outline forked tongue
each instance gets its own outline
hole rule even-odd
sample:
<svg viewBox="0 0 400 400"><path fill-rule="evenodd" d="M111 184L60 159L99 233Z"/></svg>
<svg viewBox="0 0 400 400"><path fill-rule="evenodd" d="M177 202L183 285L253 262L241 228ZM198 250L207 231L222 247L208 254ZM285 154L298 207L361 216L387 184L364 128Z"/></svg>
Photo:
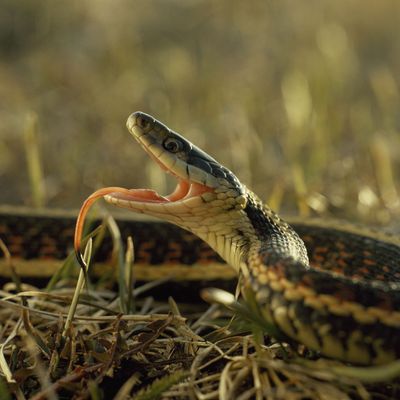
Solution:
<svg viewBox="0 0 400 400"><path fill-rule="evenodd" d="M129 189L118 187L107 187L98 190L91 194L84 202L79 212L76 224L74 236L74 248L76 255L78 261L85 273L87 267L82 255L81 250L82 234L86 217L91 207L96 200L109 194L113 194L117 197L129 200L155 202L164 202L169 200L161 196L153 190L147 189Z"/></svg>

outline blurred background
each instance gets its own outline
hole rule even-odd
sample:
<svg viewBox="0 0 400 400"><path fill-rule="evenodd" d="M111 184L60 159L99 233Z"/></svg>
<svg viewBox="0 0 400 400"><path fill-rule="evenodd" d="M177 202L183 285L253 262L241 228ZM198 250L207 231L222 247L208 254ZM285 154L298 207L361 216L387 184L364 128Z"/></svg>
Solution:
<svg viewBox="0 0 400 400"><path fill-rule="evenodd" d="M349 0L296 2L289 0L251 1L213 0L72 0L65 2L46 0L1 0L0 13L0 204L77 208L92 191L103 186L150 187L165 195L174 185L148 158L127 132L124 123L131 112L141 110L151 114L194 142L235 172L238 177L275 208L292 214L329 215L380 224L389 224L399 218L400 142L400 5L398 1Z"/></svg>

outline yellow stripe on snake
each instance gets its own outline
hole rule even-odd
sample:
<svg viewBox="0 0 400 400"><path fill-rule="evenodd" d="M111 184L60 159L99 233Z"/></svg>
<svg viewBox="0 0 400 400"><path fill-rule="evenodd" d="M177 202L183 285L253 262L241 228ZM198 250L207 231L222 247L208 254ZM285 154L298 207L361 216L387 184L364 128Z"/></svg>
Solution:
<svg viewBox="0 0 400 400"><path fill-rule="evenodd" d="M173 175L178 181L176 189L169 196L162 196L152 190L138 189L106 188L95 193L83 209L82 217L77 224L75 250L79 253L83 222L87 206L93 199L101 196L111 204L172 223L202 239L241 276L240 282L244 293L250 286L253 291L264 319L278 328L283 335L327 356L345 361L366 365L387 363L400 357L400 242L398 237L348 226L317 221L295 221L290 225L284 221L238 180L232 172L184 138L147 114L136 112L129 117L127 127L134 137L163 170ZM214 262L204 269L200 278L216 279L212 269L219 265L218 260L203 244L188 233L181 233L181 241L200 250L174 252L176 264L195 263L202 265L202 251L207 254L206 260ZM157 245L148 247L150 265L152 257L163 259L171 249L164 247L164 256ZM147 236L147 242L161 243L160 234L166 225L160 225ZM163 237L166 244L178 231L172 230ZM140 231L134 239L140 239Z"/></svg>

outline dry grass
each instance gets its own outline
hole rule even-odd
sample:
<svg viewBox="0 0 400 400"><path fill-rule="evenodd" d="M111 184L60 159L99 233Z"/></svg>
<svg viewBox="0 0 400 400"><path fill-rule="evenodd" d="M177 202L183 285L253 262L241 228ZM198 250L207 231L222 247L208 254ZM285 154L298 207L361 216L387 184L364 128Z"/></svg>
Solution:
<svg viewBox="0 0 400 400"><path fill-rule="evenodd" d="M15 276L12 282L6 284L0 292L0 368L3 376L0 381L0 397L6 399L61 399L65 398L166 399L301 399L394 398L400 394L400 384L395 378L400 374L399 362L385 367L367 368L348 367L339 362L324 360L300 347L282 344L263 334L265 327L257 318L257 311L249 304L239 304L226 293L209 291L208 296L226 304L228 308L213 305L209 307L182 304L178 306L171 297L168 302L157 302L151 297L143 297L144 287L130 290L135 307L132 313L125 313L120 293L97 284L82 292L80 282L74 287L73 279L54 282L52 290L44 290L21 283Z"/></svg>
<svg viewBox="0 0 400 400"><path fill-rule="evenodd" d="M133 2L126 0L111 3L90 0L65 3L62 7L48 0L4 1L0 33L0 98L7 99L0 109L0 187L0 202L78 207L85 195L102 185L156 186L161 192L171 185L151 164L143 168L145 155L131 142L123 126L128 113L138 109L151 113L184 134L232 169L240 178L276 208L298 213L337 216L397 228L400 209L398 186L400 160L399 7L398 2L350 1L325 2L259 1L238 3L234 8L230 0L189 2L167 1ZM74 281L55 276L47 290L20 283L25 278L16 276L0 291L0 399L112 398L162 399L263 399L385 399L400 397L399 382L367 383L382 375L388 379L397 371L345 369L339 362L317 360L303 349L280 345L260 335L256 325L233 320L231 311L214 305L209 308L156 300L143 296L144 288L131 289L130 261L120 263L118 291L96 283L81 294L72 325L64 329L75 286ZM299 354L311 362L298 364ZM26 154L28 169L20 165Z"/></svg>

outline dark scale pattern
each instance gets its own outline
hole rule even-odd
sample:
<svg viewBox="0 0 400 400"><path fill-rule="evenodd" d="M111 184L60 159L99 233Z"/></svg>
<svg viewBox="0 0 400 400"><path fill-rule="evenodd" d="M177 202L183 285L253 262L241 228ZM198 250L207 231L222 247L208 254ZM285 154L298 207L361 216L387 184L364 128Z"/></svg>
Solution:
<svg viewBox="0 0 400 400"><path fill-rule="evenodd" d="M307 248L311 265L316 268L322 268L348 277L367 280L377 280L389 282L400 282L400 247L393 244L384 242L370 237L328 228L313 226L309 226L298 224L293 227L302 238Z"/></svg>
<svg viewBox="0 0 400 400"><path fill-rule="evenodd" d="M244 211L245 211L255 230L261 246L261 251L266 253L279 255L280 258L289 256L308 266L307 252L303 242L299 237L297 233L275 213L270 209L261 203L261 202L254 194L249 194L247 204Z"/></svg>
<svg viewBox="0 0 400 400"><path fill-rule="evenodd" d="M375 340L380 343L383 350L390 352L394 352L396 358L400 358L399 333L398 327L391 327L378 322L370 324L361 324L351 316L335 316L326 309L318 310L305 305L303 300L289 302L284 296L282 292L274 291L269 287L261 286L256 276L251 275L250 279L253 290L257 293L264 293L256 298L260 301L259 307L271 310L272 322L278 327L280 326L273 316L273 310L280 306L288 309L293 307L296 320L301 321L304 325L314 328L315 336L319 343L322 347L322 339L317 331L318 327L326 325L331 326L330 333L339 339L345 351L348 350L348 341L349 333L358 330L362 332L363 336L360 340L360 345L367 345L367 350L371 358L375 358L376 354L375 350L372 345L367 344L364 338L370 338L372 344ZM292 331L297 332L296 324L290 319Z"/></svg>
<svg viewBox="0 0 400 400"><path fill-rule="evenodd" d="M268 266L268 269L273 270L278 276L301 286L308 287L318 294L330 295L342 300L352 301L367 307L377 307L391 311L400 309L400 289L399 285L394 284L390 286L378 281L362 281L343 276L332 276L331 271L323 271L319 269L309 268L298 262L294 262L290 257L284 259L280 259L276 255L262 254L264 264Z"/></svg>
<svg viewBox="0 0 400 400"><path fill-rule="evenodd" d="M301 286L310 288L317 294L326 294L367 306L373 306L388 310L400 310L400 288L399 281L394 274L399 271L399 248L392 244L379 241L369 237L327 228L297 224L295 228L306 243L311 261L311 269L301 255L303 250L302 243L296 233L283 222L271 211L264 208L256 198L250 197L246 211L263 243L260 254L264 264L278 276ZM182 263L189 265L195 262L222 261L206 244L192 234L164 222L134 221L117 221L124 241L129 234L134 238L136 259L138 263L164 264L170 262ZM75 218L0 214L0 237L6 244L13 255L28 259L45 257L55 257L63 260L72 248ZM357 329L363 332L364 337L370 337L377 342L382 338L385 347L400 357L399 327L390 327L381 323L369 324L362 324L350 317L338 317L327 311L320 311L305 305L303 301L287 301L284 296L267 285L261 285L255 270L250 268L250 282L259 299L267 309L279 306L294 310L295 318L304 324L316 327L326 324L332 326L333 334L340 338L345 349L347 344L346 338L349 333ZM97 260L104 261L110 258L112 246L111 239L106 237L96 256ZM383 272L388 281L374 278L378 267L373 262L383 260ZM374 358L374 351L371 345L368 353ZM293 257L293 253L300 255L297 260ZM92 226L96 226L101 221L95 221ZM297 329L292 321L293 330ZM360 274L361 278L353 275Z"/></svg>
<svg viewBox="0 0 400 400"><path fill-rule="evenodd" d="M248 203L245 210L261 242L259 254L263 264L274 270L280 277L313 289L316 293L335 296L340 299L356 302L365 306L372 306L390 310L400 310L400 285L392 277L393 273L386 272L386 279L395 282L388 286L384 279L372 279L377 271L377 265L371 262L383 260L391 271L399 271L400 248L392 244L382 242L365 236L319 227L294 226L296 230L304 240L311 260L311 268L303 259L293 256L293 245L301 254L302 248L302 242L292 228L282 221L271 210L263 207L257 199L250 196ZM362 276L357 276L357 271ZM362 273L361 269L367 271Z"/></svg>
<svg viewBox="0 0 400 400"><path fill-rule="evenodd" d="M297 324L313 329L315 338L319 343L316 349L323 349L323 339L317 329L322 326L330 326L330 334L340 341L345 354L349 351L349 336L351 332L361 331L360 346L364 346L372 361L377 357L373 344L378 345L386 351L400 358L399 326L388 326L377 319L375 323L362 323L352 316L336 316L326 307L319 309L304 304L304 299L287 301L282 291L273 290L269 283L261 285L259 276L270 271L279 279L286 280L298 287L308 288L317 295L327 295L338 299L339 303L345 301L389 311L400 310L400 289L399 278L395 279L395 274L399 272L400 248L396 245L358 234L324 227L299 225L293 227L304 241L308 251L310 264L300 257L296 257L296 249L301 254L302 242L293 230L268 209L264 208L251 197L245 210L260 240L258 254L261 265L249 269L251 286L265 308L273 323L279 327L279 322L275 319L274 310L285 308L294 338L299 334Z"/></svg>
<svg viewBox="0 0 400 400"><path fill-rule="evenodd" d="M47 218L30 216L21 218L20 216L8 215L2 215L0 218L0 236L10 251L12 255L26 259L31 259L51 257L53 258L62 259L66 257L72 248L72 241L74 230L74 223L72 219L70 220L63 218Z"/></svg>
<svg viewBox="0 0 400 400"><path fill-rule="evenodd" d="M134 238L135 252L135 262L140 263L158 264L177 263L189 265L195 263L224 262L205 242L194 235L168 223L148 221L116 220L124 243L129 235ZM62 259L66 258L73 248L73 238L76 219L64 217L26 216L3 214L0 218L0 237L5 243L13 257L19 257L25 259L51 258ZM95 257L95 261L102 262L107 261L111 256L113 246L110 236L106 235ZM93 228L99 225L101 220L92 221Z"/></svg>

